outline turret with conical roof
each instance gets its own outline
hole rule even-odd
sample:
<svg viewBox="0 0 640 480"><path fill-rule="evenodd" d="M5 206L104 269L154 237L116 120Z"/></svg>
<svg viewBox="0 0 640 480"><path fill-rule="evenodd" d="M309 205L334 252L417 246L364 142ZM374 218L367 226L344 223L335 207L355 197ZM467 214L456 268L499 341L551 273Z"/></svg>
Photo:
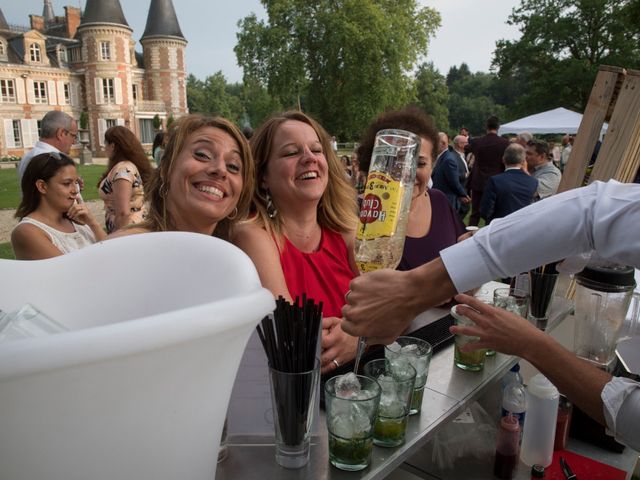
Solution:
<svg viewBox="0 0 640 480"><path fill-rule="evenodd" d="M174 37L184 39L174 8L173 4L171 0L151 0L146 26L141 40L153 37Z"/></svg>
<svg viewBox="0 0 640 480"><path fill-rule="evenodd" d="M0 30L8 30L9 28L3 13L1 7L0 9Z"/></svg>
<svg viewBox="0 0 640 480"><path fill-rule="evenodd" d="M93 24L112 24L121 25L130 28L123 13L119 0L87 0L80 27L81 27Z"/></svg>
<svg viewBox="0 0 640 480"><path fill-rule="evenodd" d="M173 5L172 0L151 0L145 31L140 41L143 47L146 90L150 96L155 100L164 102L166 110L168 116L178 117L188 113L186 101L186 82L185 49L187 42L181 31Z"/></svg>
<svg viewBox="0 0 640 480"><path fill-rule="evenodd" d="M55 17L52 5L50 0L44 0L43 14L42 15L44 19L45 22L48 23L52 22L55 18Z"/></svg>
<svg viewBox="0 0 640 480"><path fill-rule="evenodd" d="M97 154L103 153L104 133L107 128L107 119L111 119L119 125L133 125L135 116L134 107L131 98L134 80L132 70L135 60L133 56L135 43L132 38L132 30L127 22L120 4L119 0L87 0L85 10L77 32L83 48L84 89L86 100L86 109L91 122L90 127L91 143Z"/></svg>

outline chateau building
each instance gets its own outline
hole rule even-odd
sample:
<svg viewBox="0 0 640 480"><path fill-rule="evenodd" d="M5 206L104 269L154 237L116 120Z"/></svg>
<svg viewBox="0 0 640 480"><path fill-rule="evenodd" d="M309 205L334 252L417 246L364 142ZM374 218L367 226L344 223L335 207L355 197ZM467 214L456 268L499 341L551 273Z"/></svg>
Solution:
<svg viewBox="0 0 640 480"><path fill-rule="evenodd" d="M51 0L44 0L43 15L30 15L30 27L9 25L0 8L0 152L0 156L16 155L20 157L34 145L38 138L38 123L49 110L63 110L79 121L82 114L87 118L91 149L94 155L104 155L104 132L112 125L123 125L131 129L144 144L151 144L155 135L154 116L158 115L164 125L170 117L177 118L187 113L185 54L186 41L181 31L171 0L151 0L145 31L140 40L142 52L136 51L136 43L118 0L87 0L84 12L72 6L64 6L64 16L55 16ZM77 144L75 154L83 147Z"/></svg>

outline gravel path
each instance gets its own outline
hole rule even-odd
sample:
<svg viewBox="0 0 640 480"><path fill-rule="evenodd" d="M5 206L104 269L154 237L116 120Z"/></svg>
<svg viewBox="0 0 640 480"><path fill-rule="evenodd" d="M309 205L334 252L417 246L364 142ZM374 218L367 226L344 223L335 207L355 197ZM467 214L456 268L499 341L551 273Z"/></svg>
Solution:
<svg viewBox="0 0 640 480"><path fill-rule="evenodd" d="M0 243L10 242L11 232L18 222L14 217L15 210L7 209L9 210L0 210ZM104 203L100 200L88 202L87 203L93 214L98 221L102 222L104 218Z"/></svg>

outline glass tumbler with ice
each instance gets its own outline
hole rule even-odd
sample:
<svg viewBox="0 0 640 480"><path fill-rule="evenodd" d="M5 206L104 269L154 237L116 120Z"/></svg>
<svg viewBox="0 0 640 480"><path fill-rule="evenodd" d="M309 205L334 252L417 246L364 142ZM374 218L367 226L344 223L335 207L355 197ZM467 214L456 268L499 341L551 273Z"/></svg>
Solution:
<svg viewBox="0 0 640 480"><path fill-rule="evenodd" d="M402 371L406 367L407 361L416 371L416 377L414 389L412 396L410 412L411 415L419 413L421 409L424 390L426 384L430 362L432 355L432 346L427 342L418 338L407 336L402 336L397 338L395 342L385 347L385 356L390 362L393 369Z"/></svg>
<svg viewBox="0 0 640 480"><path fill-rule="evenodd" d="M346 375L334 377L328 380L325 385L325 396L326 414L329 442L329 455L330 463L341 470L352 471L362 470L370 464L373 447L373 437L374 423L378 412L381 390L379 385L375 380L362 376L358 376L351 372Z"/></svg>
<svg viewBox="0 0 640 480"><path fill-rule="evenodd" d="M367 363L364 368L365 376L377 380L381 388L380 405L375 425L373 441L375 445L386 447L394 447L404 443L407 423L415 384L416 370L407 362L402 369L394 369L388 359L377 359Z"/></svg>

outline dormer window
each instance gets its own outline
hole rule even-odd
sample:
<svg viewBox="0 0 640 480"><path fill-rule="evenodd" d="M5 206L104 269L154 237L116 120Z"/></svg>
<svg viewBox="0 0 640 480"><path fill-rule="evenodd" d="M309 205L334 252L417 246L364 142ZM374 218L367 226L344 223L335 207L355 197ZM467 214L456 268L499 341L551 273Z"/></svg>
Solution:
<svg viewBox="0 0 640 480"><path fill-rule="evenodd" d="M60 64L66 64L68 63L68 59L67 50L65 47L60 47L59 52L59 60Z"/></svg>
<svg viewBox="0 0 640 480"><path fill-rule="evenodd" d="M2 39L0 39L0 60L6 60L7 58L7 47L5 41Z"/></svg>
<svg viewBox="0 0 640 480"><path fill-rule="evenodd" d="M31 62L40 63L41 61L41 49L40 45L36 43L32 43L29 49Z"/></svg>
<svg viewBox="0 0 640 480"><path fill-rule="evenodd" d="M102 41L101 43L100 41L100 57L102 61L107 61L111 60L111 55L110 42L106 41Z"/></svg>

